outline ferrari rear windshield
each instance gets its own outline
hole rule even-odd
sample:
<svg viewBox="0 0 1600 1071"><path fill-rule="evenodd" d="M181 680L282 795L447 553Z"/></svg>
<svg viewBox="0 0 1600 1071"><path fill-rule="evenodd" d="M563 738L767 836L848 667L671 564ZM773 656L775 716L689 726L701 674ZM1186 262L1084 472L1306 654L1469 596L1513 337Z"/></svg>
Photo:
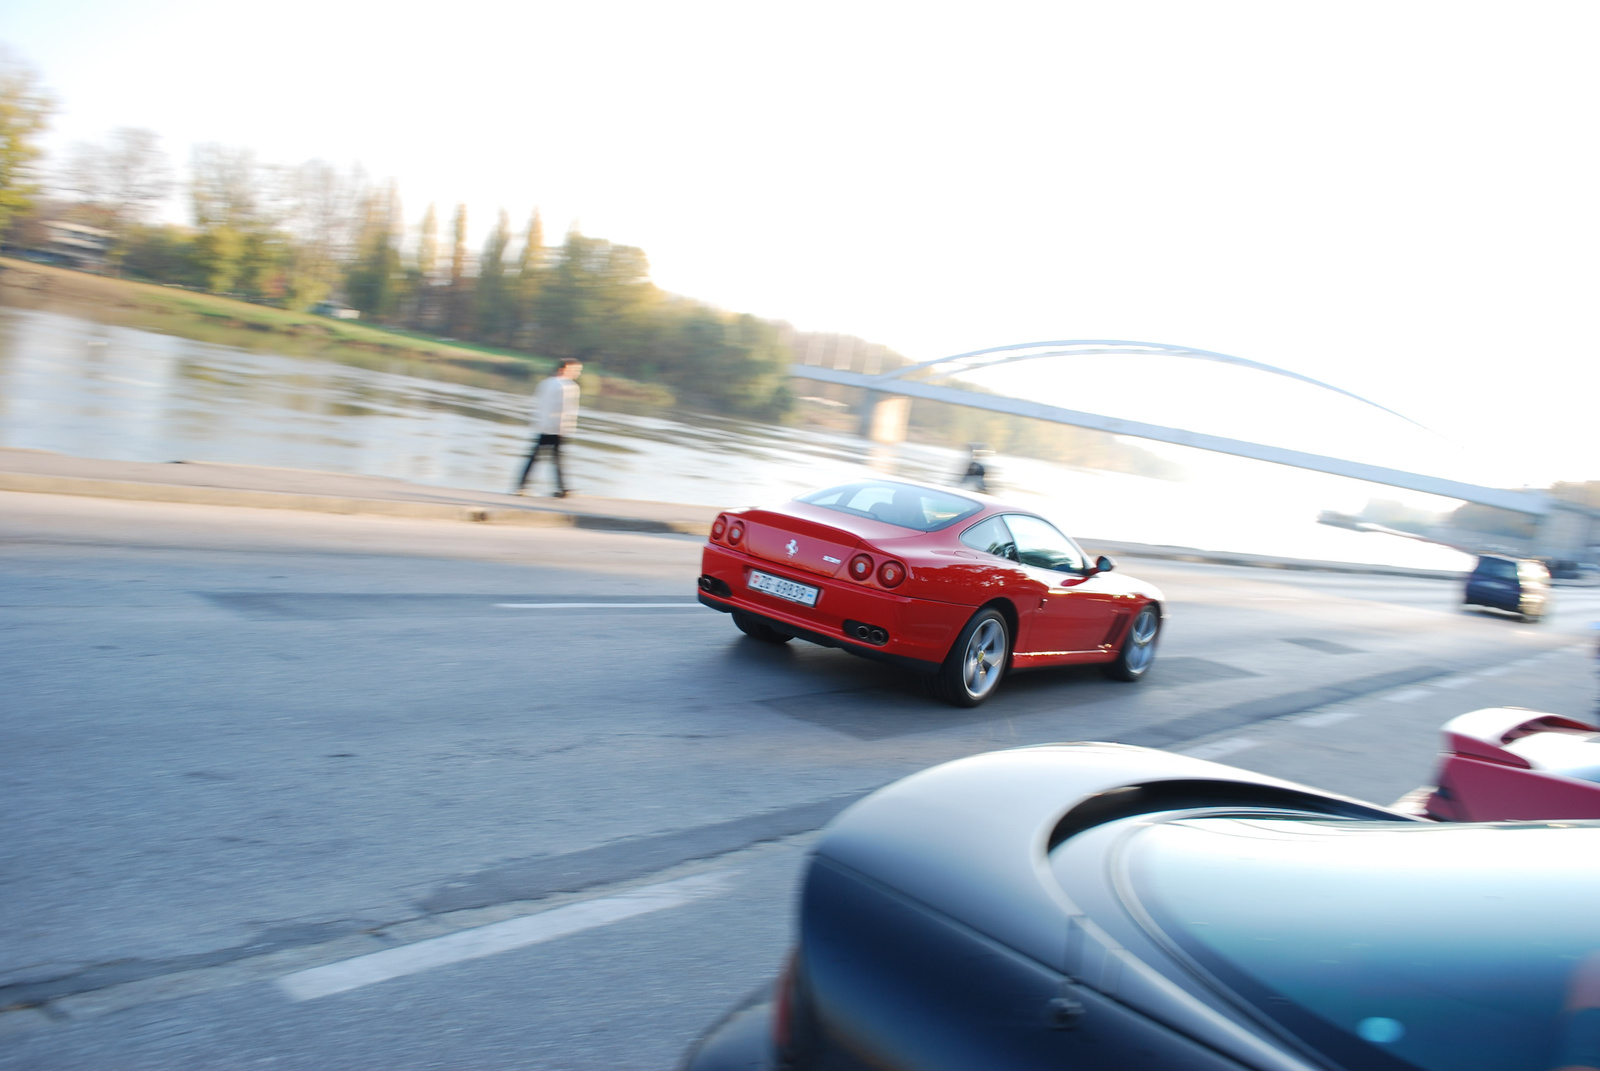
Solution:
<svg viewBox="0 0 1600 1071"><path fill-rule="evenodd" d="M886 480L864 480L818 491L799 497L798 501L923 532L931 532L948 526L979 512L984 507L979 502L940 490Z"/></svg>
<svg viewBox="0 0 1600 1071"><path fill-rule="evenodd" d="M1419 824L1215 818L1157 824L1136 835L1128 857L1130 889L1161 935L1186 952L1202 969L1342 1067L1438 1071L1548 1071L1553 1068L1600 1067L1600 919L1595 892L1600 883L1600 824L1444 827Z"/></svg>

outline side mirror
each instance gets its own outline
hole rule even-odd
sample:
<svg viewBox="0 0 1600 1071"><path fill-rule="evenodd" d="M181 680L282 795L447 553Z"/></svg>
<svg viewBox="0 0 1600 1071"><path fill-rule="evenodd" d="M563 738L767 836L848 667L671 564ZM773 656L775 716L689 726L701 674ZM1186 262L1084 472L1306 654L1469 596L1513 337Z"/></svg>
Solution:
<svg viewBox="0 0 1600 1071"><path fill-rule="evenodd" d="M1107 556L1101 555L1096 560L1094 567L1094 573L1103 573L1113 571L1115 567L1114 561Z"/></svg>

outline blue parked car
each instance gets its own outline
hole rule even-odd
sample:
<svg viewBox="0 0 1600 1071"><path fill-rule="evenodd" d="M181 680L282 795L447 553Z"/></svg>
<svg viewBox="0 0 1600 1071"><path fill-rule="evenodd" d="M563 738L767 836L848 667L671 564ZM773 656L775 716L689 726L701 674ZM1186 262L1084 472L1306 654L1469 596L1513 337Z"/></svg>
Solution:
<svg viewBox="0 0 1600 1071"><path fill-rule="evenodd" d="M1484 555L1479 557L1473 572L1467 577L1463 602L1467 606L1482 606L1518 614L1526 621L1534 621L1544 617L1549 607L1550 575L1543 563L1495 555Z"/></svg>

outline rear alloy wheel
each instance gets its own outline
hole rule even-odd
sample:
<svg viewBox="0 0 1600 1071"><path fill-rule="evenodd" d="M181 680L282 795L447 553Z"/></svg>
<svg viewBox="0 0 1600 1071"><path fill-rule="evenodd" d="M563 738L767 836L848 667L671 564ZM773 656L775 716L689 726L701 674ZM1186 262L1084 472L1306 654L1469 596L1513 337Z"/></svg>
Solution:
<svg viewBox="0 0 1600 1071"><path fill-rule="evenodd" d="M930 691L939 699L958 707L975 707L990 697L997 688L1009 660L1009 631L1005 617L998 610L986 609L976 614L964 627L939 670L928 679Z"/></svg>
<svg viewBox="0 0 1600 1071"><path fill-rule="evenodd" d="M1147 605L1138 612L1129 628L1128 633L1115 660L1102 666L1103 674L1112 679L1129 682L1139 681L1150 668L1155 656L1155 648L1160 626L1159 614L1154 606Z"/></svg>
<svg viewBox="0 0 1600 1071"><path fill-rule="evenodd" d="M784 644L795 638L790 634L779 632L760 620L741 612L735 611L731 615L737 628L747 636L762 642L778 645Z"/></svg>

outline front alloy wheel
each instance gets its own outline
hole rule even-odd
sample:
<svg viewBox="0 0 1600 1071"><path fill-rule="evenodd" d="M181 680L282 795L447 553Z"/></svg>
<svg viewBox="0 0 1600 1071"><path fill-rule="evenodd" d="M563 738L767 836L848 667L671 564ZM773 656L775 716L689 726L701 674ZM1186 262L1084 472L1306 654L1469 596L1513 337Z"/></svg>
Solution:
<svg viewBox="0 0 1600 1071"><path fill-rule="evenodd" d="M1155 645L1159 634L1160 622L1159 613L1154 605L1145 605L1136 615L1116 659L1103 665L1103 673L1112 679L1131 682L1141 679L1149 669L1155 657Z"/></svg>
<svg viewBox="0 0 1600 1071"><path fill-rule="evenodd" d="M938 698L958 707L975 707L990 697L996 689L1005 671L1009 656L1009 633L1006 620L998 610L988 609L979 612L967 623L938 671L929 680L930 688Z"/></svg>

